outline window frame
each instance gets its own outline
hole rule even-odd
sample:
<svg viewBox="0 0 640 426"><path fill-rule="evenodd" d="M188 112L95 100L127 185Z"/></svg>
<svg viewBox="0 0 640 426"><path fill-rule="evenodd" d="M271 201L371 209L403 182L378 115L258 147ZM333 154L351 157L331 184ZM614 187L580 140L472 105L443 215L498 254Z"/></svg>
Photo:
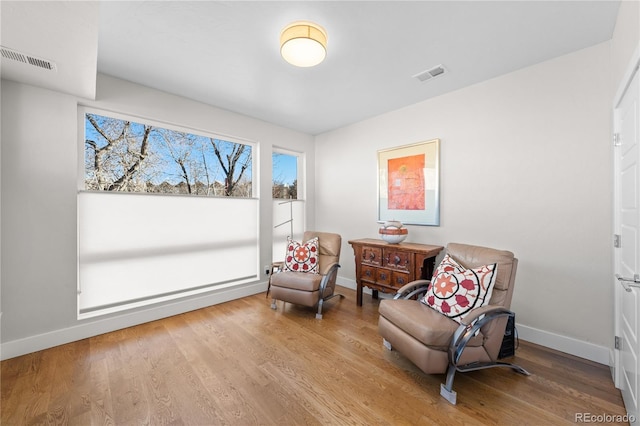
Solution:
<svg viewBox="0 0 640 426"><path fill-rule="evenodd" d="M271 156L272 169L271 178L271 187L273 188L274 179L273 166L273 154L276 153L296 157L296 177L297 183L296 192L297 196L296 200L300 200L304 201L306 198L305 171L306 161L306 154L304 153L280 147L273 146ZM287 200L282 198L272 198L273 200ZM273 194L273 190L271 190L271 194Z"/></svg>
<svg viewBox="0 0 640 426"><path fill-rule="evenodd" d="M293 239L300 240L306 227L306 210L307 206L306 197L306 153L275 146L273 146L271 158L272 164L271 188L273 188L273 153L278 153L297 157L296 167L297 173L297 199L273 198L273 189L271 189L272 210L273 214L272 227L272 261L277 262L281 261L286 247L286 240L285 236L289 234Z"/></svg>

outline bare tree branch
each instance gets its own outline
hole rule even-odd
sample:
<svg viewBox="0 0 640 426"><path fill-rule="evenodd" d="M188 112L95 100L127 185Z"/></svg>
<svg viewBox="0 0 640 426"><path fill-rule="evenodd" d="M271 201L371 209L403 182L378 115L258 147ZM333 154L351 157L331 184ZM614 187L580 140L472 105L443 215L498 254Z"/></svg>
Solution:
<svg viewBox="0 0 640 426"><path fill-rule="evenodd" d="M150 133L153 128L152 126L148 126L144 125L144 133L142 141L141 146L140 152L136 161L124 172L120 178L107 188L110 191L116 191L124 188L133 176L139 169L142 162L147 154L148 142L148 138Z"/></svg>

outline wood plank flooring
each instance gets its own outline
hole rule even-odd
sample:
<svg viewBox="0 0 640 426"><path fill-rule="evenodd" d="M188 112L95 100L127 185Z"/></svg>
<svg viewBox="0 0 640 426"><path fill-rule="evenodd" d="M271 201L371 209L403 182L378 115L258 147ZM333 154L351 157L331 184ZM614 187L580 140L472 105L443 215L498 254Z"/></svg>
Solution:
<svg viewBox="0 0 640 426"><path fill-rule="evenodd" d="M506 369L491 369L457 375L453 388L458 392L458 403L455 407L439 396L439 387L445 375L425 375L399 353L384 349L377 331L377 302L365 294L363 308L356 307L354 290L339 288L346 298L328 301L323 320L316 320L313 309L278 302L278 311L271 310L264 293L3 361L1 365L1 425L71 424L80 425L375 425L558 425L575 423L577 413L625 415L620 393L614 386L606 366L521 341L514 360L532 373L528 378Z"/></svg>

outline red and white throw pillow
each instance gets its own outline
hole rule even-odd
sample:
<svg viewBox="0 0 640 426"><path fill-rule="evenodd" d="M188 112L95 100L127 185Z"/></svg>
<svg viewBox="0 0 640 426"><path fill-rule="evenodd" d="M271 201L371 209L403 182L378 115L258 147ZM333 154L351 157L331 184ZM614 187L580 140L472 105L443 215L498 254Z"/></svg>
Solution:
<svg viewBox="0 0 640 426"><path fill-rule="evenodd" d="M287 271L313 273L317 274L319 269L318 262L319 249L318 236L304 243L297 242L288 237L287 251L285 256L284 269Z"/></svg>
<svg viewBox="0 0 640 426"><path fill-rule="evenodd" d="M497 275L497 264L486 265L471 269L466 269L447 254L436 270L426 294L421 298L421 302L460 323L464 322L464 318L471 310L488 304L491 296Z"/></svg>
<svg viewBox="0 0 640 426"><path fill-rule="evenodd" d="M449 273L459 273L464 272L465 268L453 259L449 254L445 254L443 259L434 271L431 282L434 282L437 276L442 274Z"/></svg>

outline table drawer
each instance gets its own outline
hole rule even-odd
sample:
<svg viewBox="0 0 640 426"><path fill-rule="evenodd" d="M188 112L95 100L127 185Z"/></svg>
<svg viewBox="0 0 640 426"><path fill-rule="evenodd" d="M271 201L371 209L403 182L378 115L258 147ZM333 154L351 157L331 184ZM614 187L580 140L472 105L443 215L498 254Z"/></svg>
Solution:
<svg viewBox="0 0 640 426"><path fill-rule="evenodd" d="M391 278L391 285L396 288L399 288L409 283L409 272L405 273L396 271L392 271Z"/></svg>
<svg viewBox="0 0 640 426"><path fill-rule="evenodd" d="M376 247L363 247L362 252L362 263L377 266L382 266L382 259L383 255L382 248Z"/></svg>
<svg viewBox="0 0 640 426"><path fill-rule="evenodd" d="M377 268L363 264L361 266L361 270L360 279L363 281L374 283L376 282L376 269Z"/></svg>
<svg viewBox="0 0 640 426"><path fill-rule="evenodd" d="M390 286L392 281L392 271L384 269L377 269L376 272L376 283L387 286Z"/></svg>
<svg viewBox="0 0 640 426"><path fill-rule="evenodd" d="M396 293L396 289L392 287L384 285L369 283L367 286L373 290L379 291L385 293L395 294Z"/></svg>
<svg viewBox="0 0 640 426"><path fill-rule="evenodd" d="M411 253L405 251L392 249L385 249L383 259L383 266L399 270L405 271L409 271L411 263Z"/></svg>

